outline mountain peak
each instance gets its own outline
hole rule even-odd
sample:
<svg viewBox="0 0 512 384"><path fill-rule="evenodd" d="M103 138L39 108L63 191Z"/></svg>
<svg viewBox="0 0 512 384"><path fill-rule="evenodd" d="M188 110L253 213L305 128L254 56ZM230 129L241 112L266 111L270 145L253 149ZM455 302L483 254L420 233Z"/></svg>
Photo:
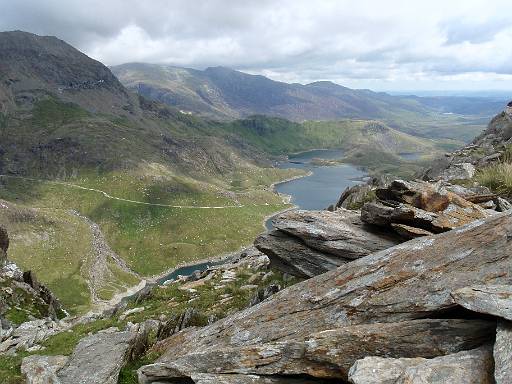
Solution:
<svg viewBox="0 0 512 384"><path fill-rule="evenodd" d="M0 73L0 78L3 82L0 94L4 94L16 103L19 101L19 94L31 93L30 99L39 97L42 93L57 96L63 99L77 103L90 110L97 110L110 111L113 105L122 106L128 103L126 90L108 68L101 63L89 57L65 42L53 36L39 36L28 32L18 31L0 32L0 56L2 60L2 69Z"/></svg>

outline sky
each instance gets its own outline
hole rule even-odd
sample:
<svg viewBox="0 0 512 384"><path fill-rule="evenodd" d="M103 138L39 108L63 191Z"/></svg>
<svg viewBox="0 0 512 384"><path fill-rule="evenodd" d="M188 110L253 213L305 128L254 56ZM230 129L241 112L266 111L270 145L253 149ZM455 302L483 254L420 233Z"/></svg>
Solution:
<svg viewBox="0 0 512 384"><path fill-rule="evenodd" d="M108 65L136 62L162 63L200 69L220 65L255 74L261 74L280 81L305 83L321 80L329 80L349 87L391 91L410 90L512 90L512 6L509 0L256 0L0 0L0 30L22 30L44 35L54 35L70 43L88 55Z"/></svg>

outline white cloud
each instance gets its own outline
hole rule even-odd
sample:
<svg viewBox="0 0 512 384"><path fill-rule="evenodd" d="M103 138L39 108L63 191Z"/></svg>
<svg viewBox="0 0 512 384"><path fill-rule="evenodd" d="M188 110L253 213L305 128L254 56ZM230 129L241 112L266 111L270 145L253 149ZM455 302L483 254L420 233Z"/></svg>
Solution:
<svg viewBox="0 0 512 384"><path fill-rule="evenodd" d="M76 46L91 56L110 65L133 61L164 63L200 68L213 65L221 65L268 75L275 79L303 82L326 79L357 87L388 88L441 87L456 88L512 88L512 22L508 16L509 0L408 0L318 0L256 0L252 1L222 0L187 1L183 0L85 0L0 0L0 30L20 29L42 34L56 35Z"/></svg>

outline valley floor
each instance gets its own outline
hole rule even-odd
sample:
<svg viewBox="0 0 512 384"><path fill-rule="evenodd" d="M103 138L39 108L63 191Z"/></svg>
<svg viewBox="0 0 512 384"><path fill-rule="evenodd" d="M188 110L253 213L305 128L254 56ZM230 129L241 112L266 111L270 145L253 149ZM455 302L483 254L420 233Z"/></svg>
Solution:
<svg viewBox="0 0 512 384"><path fill-rule="evenodd" d="M232 175L234 187L173 176L144 172L139 175L120 173L69 181L50 181L27 177L0 176L2 207L0 211L0 224L6 227L12 238L10 256L22 269L34 271L40 280L48 285L71 313L84 313L92 307L101 307L128 288L137 285L142 279L158 275L183 264L206 259L237 250L250 243L261 230L265 218L289 206L273 192L270 184L299 175L298 171L260 168L240 182L241 175Z"/></svg>

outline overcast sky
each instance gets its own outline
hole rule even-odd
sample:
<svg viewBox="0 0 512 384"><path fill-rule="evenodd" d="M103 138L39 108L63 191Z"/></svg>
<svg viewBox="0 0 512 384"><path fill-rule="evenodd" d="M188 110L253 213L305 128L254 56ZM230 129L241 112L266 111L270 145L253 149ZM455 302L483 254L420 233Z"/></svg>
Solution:
<svg viewBox="0 0 512 384"><path fill-rule="evenodd" d="M263 74L277 80L306 83L317 80L330 80L350 87L380 90L455 89L497 89L512 90L512 0L323 0L201 0L0 0L0 30L23 30L45 35L54 35L70 43L92 57L109 65L135 61L140 62L162 63L199 68L221 65L253 73Z"/></svg>

